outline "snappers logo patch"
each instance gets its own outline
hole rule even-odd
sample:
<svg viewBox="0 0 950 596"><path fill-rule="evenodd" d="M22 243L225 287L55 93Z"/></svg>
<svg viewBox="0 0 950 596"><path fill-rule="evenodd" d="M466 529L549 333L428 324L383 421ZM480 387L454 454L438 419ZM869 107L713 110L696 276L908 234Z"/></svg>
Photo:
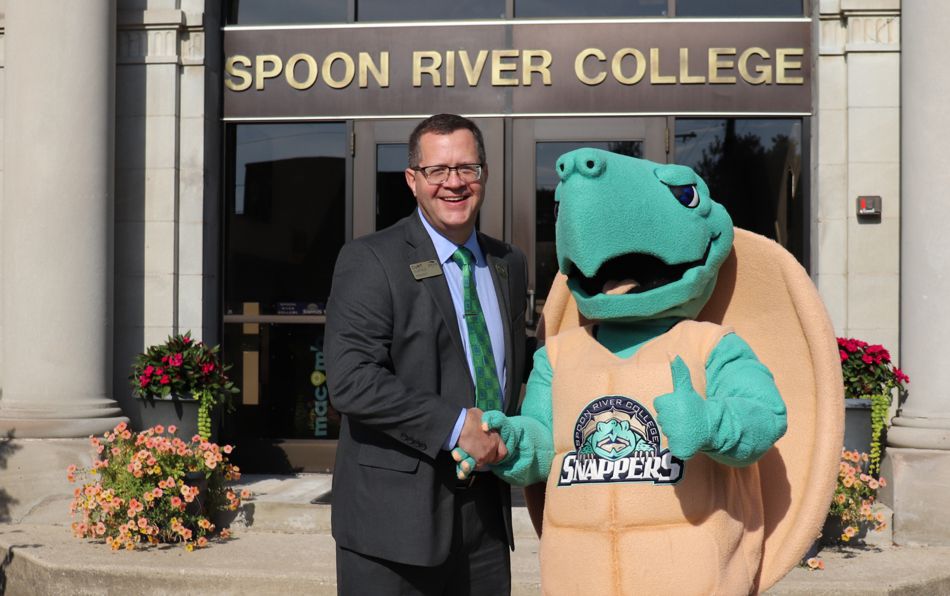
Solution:
<svg viewBox="0 0 950 596"><path fill-rule="evenodd" d="M661 440L659 428L650 411L636 400L627 397L614 395L601 397L589 403L580 414L575 425L574 438L575 451L568 453L563 460L558 481L559 487L580 484L615 482L651 482L655 484L675 484L683 477L684 461L671 455L668 449L660 449Z"/></svg>

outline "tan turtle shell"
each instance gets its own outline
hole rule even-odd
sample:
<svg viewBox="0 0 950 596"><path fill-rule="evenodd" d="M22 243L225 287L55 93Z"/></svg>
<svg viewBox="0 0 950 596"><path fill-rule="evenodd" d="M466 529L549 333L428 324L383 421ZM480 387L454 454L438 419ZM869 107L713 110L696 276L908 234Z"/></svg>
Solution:
<svg viewBox="0 0 950 596"><path fill-rule="evenodd" d="M793 568L820 533L834 490L840 458L844 422L843 391L838 350L832 325L817 291L807 273L789 252L773 241L762 236L737 228L733 250L720 270L715 292L697 319L731 326L751 347L772 372L788 410L788 432L759 462L765 521L763 557L753 592L765 591ZM557 275L545 304L539 336L554 334L587 322L578 312L563 275ZM526 489L529 510L539 529L543 502L543 483Z"/></svg>

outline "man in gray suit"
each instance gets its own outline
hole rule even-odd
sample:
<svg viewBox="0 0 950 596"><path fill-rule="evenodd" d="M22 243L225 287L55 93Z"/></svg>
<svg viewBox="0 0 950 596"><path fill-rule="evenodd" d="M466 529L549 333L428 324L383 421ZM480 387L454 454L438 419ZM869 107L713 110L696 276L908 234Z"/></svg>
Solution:
<svg viewBox="0 0 950 596"><path fill-rule="evenodd" d="M421 122L412 134L406 180L415 195L418 210L389 228L346 244L337 260L327 312L326 351L330 398L342 421L333 480L332 532L336 541L338 591L342 594L510 594L510 551L513 547L509 487L489 472L474 472L472 481L458 481L451 450L459 446L482 466L499 462L507 453L497 433L482 431L480 403L492 404L510 414L515 413L525 365L526 262L520 250L474 231L488 176L482 134L471 120L442 113ZM471 327L471 292L477 290L479 327Z"/></svg>

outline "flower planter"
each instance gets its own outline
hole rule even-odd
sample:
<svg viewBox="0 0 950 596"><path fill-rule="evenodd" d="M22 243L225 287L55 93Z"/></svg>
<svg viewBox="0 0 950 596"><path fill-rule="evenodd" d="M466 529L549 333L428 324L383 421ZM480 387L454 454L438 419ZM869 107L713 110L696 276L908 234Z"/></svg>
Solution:
<svg viewBox="0 0 950 596"><path fill-rule="evenodd" d="M142 428L149 428L159 424L167 427L174 424L177 428L177 436L187 441L198 432L198 414L199 402L193 398L172 394L165 398L158 397L149 399L135 398L141 403L142 413ZM213 408L211 415L211 441L216 441L218 423L220 419L220 408Z"/></svg>
<svg viewBox="0 0 950 596"><path fill-rule="evenodd" d="M871 399L845 399L845 420L844 449L866 453L870 453L872 431L871 420Z"/></svg>
<svg viewBox="0 0 950 596"><path fill-rule="evenodd" d="M842 534L845 530L846 526L837 515L828 515L825 521L819 541L822 546L833 546L847 544L862 543L867 535L868 529L867 524L861 524L858 531L848 542L841 539Z"/></svg>
<svg viewBox="0 0 950 596"><path fill-rule="evenodd" d="M206 475L200 472L186 472L184 479L184 483L188 486L199 488L198 496L190 503L186 504L186 512L192 515L202 515L206 514L206 504L208 496L208 481Z"/></svg>

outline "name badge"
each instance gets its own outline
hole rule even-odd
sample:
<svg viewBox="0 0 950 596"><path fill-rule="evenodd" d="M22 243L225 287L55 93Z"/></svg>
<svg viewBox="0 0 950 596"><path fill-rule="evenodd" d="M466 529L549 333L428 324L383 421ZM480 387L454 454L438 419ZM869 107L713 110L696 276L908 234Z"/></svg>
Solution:
<svg viewBox="0 0 950 596"><path fill-rule="evenodd" d="M443 274L442 268L436 260L430 260L426 261L420 262L410 264L410 269L414 278L418 280L439 276Z"/></svg>

